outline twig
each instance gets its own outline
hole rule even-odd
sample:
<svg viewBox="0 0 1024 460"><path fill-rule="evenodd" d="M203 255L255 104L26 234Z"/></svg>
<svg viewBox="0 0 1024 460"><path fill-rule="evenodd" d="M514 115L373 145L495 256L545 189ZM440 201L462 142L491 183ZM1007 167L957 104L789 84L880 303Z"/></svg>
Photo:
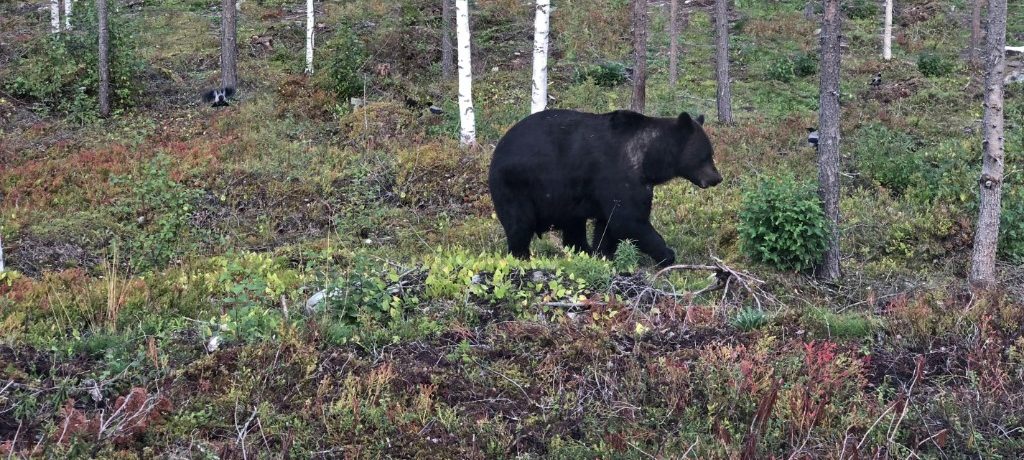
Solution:
<svg viewBox="0 0 1024 460"><path fill-rule="evenodd" d="M488 366L470 356L467 356L470 360L485 370L501 377L516 386L517 388L530 403L545 412L550 408L542 405L532 399L526 391L519 383L503 374L502 373L492 369Z"/></svg>
<svg viewBox="0 0 1024 460"><path fill-rule="evenodd" d="M647 457L647 458L656 459L656 457L648 453L642 449L633 442L629 442L628 445L634 449Z"/></svg>
<svg viewBox="0 0 1024 460"><path fill-rule="evenodd" d="M915 448L919 448L925 443L947 432L947 429L943 428L934 434L923 440L918 443Z"/></svg>
<svg viewBox="0 0 1024 460"><path fill-rule="evenodd" d="M902 421L906 415L914 387L918 380L923 376L924 370L924 364L925 360L923 355L919 355L917 359L915 373L907 392L905 400L906 401L902 409L899 417L894 426L890 430L888 438L888 443L891 444L894 442L894 438Z"/></svg>
<svg viewBox="0 0 1024 460"><path fill-rule="evenodd" d="M15 434L13 439L10 444L11 448L8 455L8 460L12 459L16 448L19 435L22 427L23 421L19 421L18 427Z"/></svg>
<svg viewBox="0 0 1024 460"><path fill-rule="evenodd" d="M242 450L243 459L248 459L247 454L246 445L244 441L248 434L250 424L257 414L258 408L259 407L255 406L253 412L243 426L239 429L237 422L237 410L235 415L236 419L235 423L237 432L236 443L240 445Z"/></svg>
<svg viewBox="0 0 1024 460"><path fill-rule="evenodd" d="M688 458L688 456L693 449L697 446L699 442L699 438L697 438L693 444L691 444L689 448L682 454L680 458Z"/></svg>
<svg viewBox="0 0 1024 460"><path fill-rule="evenodd" d="M899 400L897 400L890 404L879 416L872 424L864 434L860 442L858 443L856 451L859 452L866 441L868 436L879 423L890 411L894 409Z"/></svg>

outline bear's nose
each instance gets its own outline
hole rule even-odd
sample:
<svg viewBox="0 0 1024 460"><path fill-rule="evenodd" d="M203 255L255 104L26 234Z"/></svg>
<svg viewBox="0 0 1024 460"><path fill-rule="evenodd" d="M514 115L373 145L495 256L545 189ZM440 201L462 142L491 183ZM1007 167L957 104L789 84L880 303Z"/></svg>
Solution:
<svg viewBox="0 0 1024 460"><path fill-rule="evenodd" d="M715 186L722 182L723 178L720 174L715 174L715 175L702 181L701 188L707 188Z"/></svg>

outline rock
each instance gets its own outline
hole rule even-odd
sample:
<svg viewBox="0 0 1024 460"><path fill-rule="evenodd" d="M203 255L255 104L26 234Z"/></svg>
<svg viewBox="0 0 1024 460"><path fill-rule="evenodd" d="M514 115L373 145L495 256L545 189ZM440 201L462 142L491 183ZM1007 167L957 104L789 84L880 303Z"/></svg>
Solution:
<svg viewBox="0 0 1024 460"><path fill-rule="evenodd" d="M305 306L307 312L315 310L315 309L320 303L324 301L327 296L327 290L322 290L315 293L306 301Z"/></svg>

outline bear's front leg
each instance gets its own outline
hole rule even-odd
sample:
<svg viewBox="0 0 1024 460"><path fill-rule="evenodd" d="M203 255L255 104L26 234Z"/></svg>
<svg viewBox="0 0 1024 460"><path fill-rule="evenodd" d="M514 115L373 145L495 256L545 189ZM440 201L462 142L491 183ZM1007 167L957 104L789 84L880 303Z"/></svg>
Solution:
<svg viewBox="0 0 1024 460"><path fill-rule="evenodd" d="M619 239L631 239L636 241L638 249L647 254L654 260L659 267L665 267L675 264L675 254L673 250L669 248L663 238L653 227L650 222L645 219L635 219L624 224L622 230L616 233Z"/></svg>

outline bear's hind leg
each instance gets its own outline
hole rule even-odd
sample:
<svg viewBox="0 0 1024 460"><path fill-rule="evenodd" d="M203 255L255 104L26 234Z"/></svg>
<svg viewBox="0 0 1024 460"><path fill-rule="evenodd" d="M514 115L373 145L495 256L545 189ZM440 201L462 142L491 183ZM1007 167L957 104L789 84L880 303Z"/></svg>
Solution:
<svg viewBox="0 0 1024 460"><path fill-rule="evenodd" d="M569 223L561 230L563 246L567 249L571 249L578 252L585 252L589 253L591 249L587 241L586 228L586 220L582 219Z"/></svg>

